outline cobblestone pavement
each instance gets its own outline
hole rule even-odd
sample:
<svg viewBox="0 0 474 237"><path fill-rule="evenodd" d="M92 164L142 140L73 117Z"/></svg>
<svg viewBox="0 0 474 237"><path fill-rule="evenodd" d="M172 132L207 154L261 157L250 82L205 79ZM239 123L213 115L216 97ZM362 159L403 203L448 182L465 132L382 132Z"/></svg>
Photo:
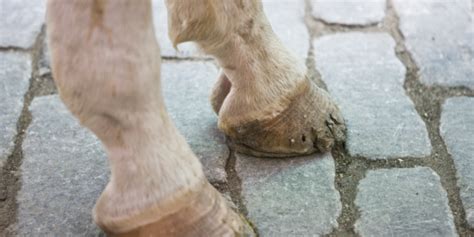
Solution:
<svg viewBox="0 0 474 237"><path fill-rule="evenodd" d="M158 0L154 2L155 23L163 58L162 83L168 110L179 128L203 163L207 177L222 192L228 194L239 209L252 222L259 236L474 236L474 1L468 0L305 0L264 0L265 10L276 32L284 43L298 56L305 59L311 74L320 79L340 106L348 126L348 141L329 153L289 159L262 159L241 155L229 149L222 134L216 128L217 119L210 107L208 95L218 72L216 64L208 57L199 53L192 44L185 44L178 53L171 46L166 33L166 13L163 3ZM58 98L49 67L49 55L45 42L45 1L3 0L0 6L0 179L0 236L92 236L103 235L91 220L91 208L107 181L108 172L105 154L98 140L88 131L80 127Z"/></svg>

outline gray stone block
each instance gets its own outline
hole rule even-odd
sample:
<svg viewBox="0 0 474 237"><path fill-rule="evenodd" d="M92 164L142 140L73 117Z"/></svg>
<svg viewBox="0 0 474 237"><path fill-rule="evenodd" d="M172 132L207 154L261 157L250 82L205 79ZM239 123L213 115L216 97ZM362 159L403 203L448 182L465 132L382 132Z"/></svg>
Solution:
<svg viewBox="0 0 474 237"><path fill-rule="evenodd" d="M17 122L20 116L23 106L23 98L28 89L29 84L29 80L31 76L31 62L30 55L24 53L8 52L2 52L0 55L0 168L12 151L14 146L14 139L17 132Z"/></svg>
<svg viewBox="0 0 474 237"><path fill-rule="evenodd" d="M248 157L240 154L236 154L236 170L242 182L242 196L250 219L256 226L261 236L320 236L330 233L332 229L337 227L337 218L341 212L340 195L334 186L335 170L334 161L330 154L318 155L288 159L278 158L273 159Z"/></svg>
<svg viewBox="0 0 474 237"><path fill-rule="evenodd" d="M415 1L411 0L393 0L394 6L400 18L400 29L404 37L408 49L413 56L420 70L420 75L422 82L431 85L436 84L444 86L464 86L474 89L474 31L472 7L472 2L468 0L436 1L426 0Z"/></svg>
<svg viewBox="0 0 474 237"><path fill-rule="evenodd" d="M0 15L2 19L0 22L0 47L13 47L28 48L32 46L41 30L45 17L46 1L16 0L7 0L1 1L0 10Z"/></svg>
<svg viewBox="0 0 474 237"><path fill-rule="evenodd" d="M413 103L404 91L403 85L405 78L405 67L397 58L394 52L395 42L387 33L342 33L322 37L314 41L316 65L331 94L338 104L346 121L348 129L346 145L350 154L354 156L363 156L370 159L404 157L402 156L421 157L431 154L431 145L425 125L417 113Z"/></svg>
<svg viewBox="0 0 474 237"><path fill-rule="evenodd" d="M21 167L22 177L21 181L22 185L17 197L18 207L18 221L15 227L18 236L93 236L98 234L99 230L93 222L91 212L93 205L107 183L108 177L107 159L99 142L91 132L81 127L65 107L57 95L34 98L30 108L33 119L28 129L23 145L24 158Z"/></svg>
<svg viewBox="0 0 474 237"><path fill-rule="evenodd" d="M447 194L441 185L439 176L434 171L429 168L423 167L416 167L414 168L405 168L383 169L368 171L366 177L360 181L358 188L359 191L356 198L355 203L358 207L360 212L360 217L355 224L355 229L358 234L362 236L372 236L376 237L393 236L419 236L442 237L457 236L452 214L448 204Z"/></svg>
<svg viewBox="0 0 474 237"><path fill-rule="evenodd" d="M386 4L386 0L340 0L336 1L332 0L312 0L312 15L316 18L328 23L348 25L367 25L376 23L382 21L385 15Z"/></svg>
<svg viewBox="0 0 474 237"><path fill-rule="evenodd" d="M225 136L217 129L217 117L210 106L209 96L214 83L217 77L217 69L212 63L200 62L188 62L176 63L164 63L162 66L162 83L166 105L169 112L177 127L184 136L194 152L200 159L203 164L204 170L207 177L211 182L226 182L226 177L225 167L229 154L229 150L225 142Z"/></svg>
<svg viewBox="0 0 474 237"><path fill-rule="evenodd" d="M444 103L442 112L440 130L447 147L448 151L451 155L454 161L457 172L458 184L460 188L460 194L466 214L466 218L469 225L474 228L474 143L474 98L464 97L459 97L455 98L450 98Z"/></svg>

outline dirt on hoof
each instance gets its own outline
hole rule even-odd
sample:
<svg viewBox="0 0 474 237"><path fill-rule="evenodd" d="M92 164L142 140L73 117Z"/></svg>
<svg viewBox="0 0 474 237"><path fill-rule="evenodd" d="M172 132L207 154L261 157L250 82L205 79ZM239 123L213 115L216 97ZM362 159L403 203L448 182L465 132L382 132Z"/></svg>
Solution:
<svg viewBox="0 0 474 237"><path fill-rule="evenodd" d="M319 152L326 152L331 150L335 143L343 142L345 139L345 123L339 109L326 91L318 87L308 79L298 89L299 91L286 109L273 118L265 120L258 120L231 128L226 133L230 145L238 152L254 156L263 157L286 157L299 156Z"/></svg>

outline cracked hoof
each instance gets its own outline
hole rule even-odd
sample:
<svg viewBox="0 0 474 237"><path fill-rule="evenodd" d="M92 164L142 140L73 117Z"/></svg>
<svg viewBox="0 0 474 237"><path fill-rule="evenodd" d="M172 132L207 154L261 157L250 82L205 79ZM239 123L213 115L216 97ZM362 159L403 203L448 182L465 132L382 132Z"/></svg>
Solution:
<svg viewBox="0 0 474 237"><path fill-rule="evenodd" d="M253 156L268 157L288 157L309 154L316 152L325 152L330 151L336 142L341 142L345 140L345 126L344 121L336 104L332 101L327 92L317 86L308 79L299 87L299 91L293 98L287 108L271 118L263 120L258 120L237 126L232 127L224 130L230 141L230 145L239 152Z"/></svg>
<svg viewBox="0 0 474 237"><path fill-rule="evenodd" d="M256 236L250 225L245 218L230 208L226 200L219 192L206 181L204 181L199 189L181 193L180 197L174 197L133 217L124 219L111 225L96 220L97 224L106 232L108 236L119 237L137 237L154 236L187 237L204 236L208 237L235 236ZM113 230L126 228L128 226L138 226L118 233Z"/></svg>

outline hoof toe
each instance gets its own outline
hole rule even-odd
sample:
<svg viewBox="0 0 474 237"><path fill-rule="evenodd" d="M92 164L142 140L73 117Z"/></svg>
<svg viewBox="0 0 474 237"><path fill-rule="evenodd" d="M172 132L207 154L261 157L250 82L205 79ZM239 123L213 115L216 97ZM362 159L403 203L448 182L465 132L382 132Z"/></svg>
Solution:
<svg viewBox="0 0 474 237"><path fill-rule="evenodd" d="M327 92L319 88L308 80L302 87L300 92L293 99L287 108L276 116L270 119L258 120L238 126L236 126L225 132L230 141L230 145L238 152L254 156L267 157L288 157L309 154L316 152L325 152L330 151L335 144L345 140L345 124L341 114L336 104L332 101Z"/></svg>

